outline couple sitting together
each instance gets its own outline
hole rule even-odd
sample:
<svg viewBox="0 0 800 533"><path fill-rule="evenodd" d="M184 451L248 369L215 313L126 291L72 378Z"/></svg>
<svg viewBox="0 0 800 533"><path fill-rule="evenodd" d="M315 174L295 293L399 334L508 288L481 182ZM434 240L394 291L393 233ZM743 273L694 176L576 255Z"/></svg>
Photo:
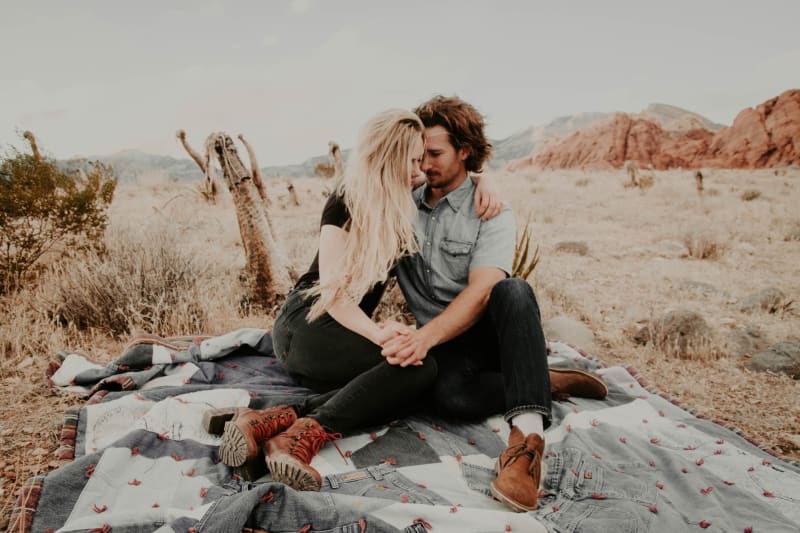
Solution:
<svg viewBox="0 0 800 533"><path fill-rule="evenodd" d="M343 179L322 210L318 255L287 298L272 329L274 351L289 373L301 384L320 394L309 405L273 407L265 410L240 409L226 425L219 454L225 463L236 467L257 456L262 445L273 480L300 490L319 490L322 478L309 463L332 434L388 422L410 412L424 394L430 408L441 416L475 420L502 413L511 427L508 446L498 459L492 490L495 497L516 511L536 510L545 430L551 422L551 398L568 396L603 398L608 390L598 377L578 370L549 369L539 308L530 284L511 276L516 230L511 208L496 202L492 184L477 176L492 149L484 134L484 120L474 107L456 97L437 96L411 112L396 110L381 113L367 123L350 158ZM371 319L389 276L394 274L417 323L416 329L392 320L378 324Z"/></svg>

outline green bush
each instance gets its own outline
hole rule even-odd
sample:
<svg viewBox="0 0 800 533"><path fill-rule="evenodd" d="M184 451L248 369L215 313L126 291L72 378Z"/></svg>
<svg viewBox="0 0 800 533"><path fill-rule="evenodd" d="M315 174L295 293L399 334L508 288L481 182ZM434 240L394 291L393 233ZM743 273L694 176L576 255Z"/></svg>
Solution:
<svg viewBox="0 0 800 533"><path fill-rule="evenodd" d="M12 149L12 155L5 155L0 162L0 295L20 287L31 268L44 254L56 248L64 250L102 247L102 241L107 222L107 210L112 200L117 182L110 167L97 163L86 165L86 170L67 170L59 168L54 160L35 155L24 154Z"/></svg>

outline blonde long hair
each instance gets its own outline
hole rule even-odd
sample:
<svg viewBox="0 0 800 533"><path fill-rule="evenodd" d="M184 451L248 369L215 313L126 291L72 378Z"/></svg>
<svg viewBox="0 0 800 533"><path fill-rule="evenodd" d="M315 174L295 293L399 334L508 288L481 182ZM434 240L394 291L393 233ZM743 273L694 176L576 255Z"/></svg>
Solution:
<svg viewBox="0 0 800 533"><path fill-rule="evenodd" d="M415 114L404 110L389 110L374 117L362 128L357 145L349 157L344 176L335 193L342 195L350 217L342 261L337 267L340 272L323 287L319 282L305 292L306 296L319 296L306 317L311 321L319 317L333 304L337 297L348 296L358 303L376 283L387 280L389 272L399 258L418 251L412 220L416 210L410 191L409 162L414 141L421 138L425 127Z"/></svg>

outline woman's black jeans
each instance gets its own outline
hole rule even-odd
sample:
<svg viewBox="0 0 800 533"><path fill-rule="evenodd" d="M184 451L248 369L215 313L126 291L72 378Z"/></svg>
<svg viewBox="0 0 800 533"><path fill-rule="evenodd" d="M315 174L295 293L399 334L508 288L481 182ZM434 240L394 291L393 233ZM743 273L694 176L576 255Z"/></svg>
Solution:
<svg viewBox="0 0 800 533"><path fill-rule="evenodd" d="M532 289L525 280L510 277L493 286L486 312L474 326L461 335L430 350L438 364L438 376L433 391L433 402L439 414L452 417L478 419L501 413L507 421L520 412L531 411L542 414L545 429L551 424L551 391L545 338L542 331L539 307Z"/></svg>
<svg viewBox="0 0 800 533"><path fill-rule="evenodd" d="M346 432L360 427L385 423L408 413L409 409L416 406L421 394L432 386L437 374L437 364L434 358L426 358L421 366L402 367L388 364L381 354L381 347L341 325L326 313L311 323L306 318L311 302L297 288L290 293L275 322L272 333L275 353L292 377L302 385L322 394L309 402L311 413L298 413L314 418L329 431Z"/></svg>

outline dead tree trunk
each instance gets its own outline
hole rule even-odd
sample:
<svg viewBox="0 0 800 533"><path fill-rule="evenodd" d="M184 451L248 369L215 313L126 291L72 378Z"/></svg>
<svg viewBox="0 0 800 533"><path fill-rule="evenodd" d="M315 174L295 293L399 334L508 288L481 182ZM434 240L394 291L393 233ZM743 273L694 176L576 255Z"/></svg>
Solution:
<svg viewBox="0 0 800 533"><path fill-rule="evenodd" d="M187 152L190 156L203 171L205 178L205 188L204 193L205 197L213 203L215 203L218 191L217 184L213 177L209 172L209 163L204 159L195 151L191 147L186 139L186 135L185 131L181 129L176 132L176 136L180 141Z"/></svg>
<svg viewBox="0 0 800 533"><path fill-rule="evenodd" d="M287 294L293 285L294 274L289 266L287 258L278 244L263 198L259 193L253 178L242 162L231 137L222 132L210 134L206 142L206 158L192 157L214 182L215 169L211 162L211 156L216 155L223 173L223 178L231 194L235 208L246 259L246 288L249 301L265 309L271 309L280 303L281 298ZM257 168L256 160L251 156L251 163Z"/></svg>
<svg viewBox="0 0 800 533"><path fill-rule="evenodd" d="M251 165L251 169L253 182L257 189L258 193L267 208L270 206L270 201L265 189L263 180L260 169L258 165L254 150L241 133L238 136L238 137L247 150L248 155Z"/></svg>

